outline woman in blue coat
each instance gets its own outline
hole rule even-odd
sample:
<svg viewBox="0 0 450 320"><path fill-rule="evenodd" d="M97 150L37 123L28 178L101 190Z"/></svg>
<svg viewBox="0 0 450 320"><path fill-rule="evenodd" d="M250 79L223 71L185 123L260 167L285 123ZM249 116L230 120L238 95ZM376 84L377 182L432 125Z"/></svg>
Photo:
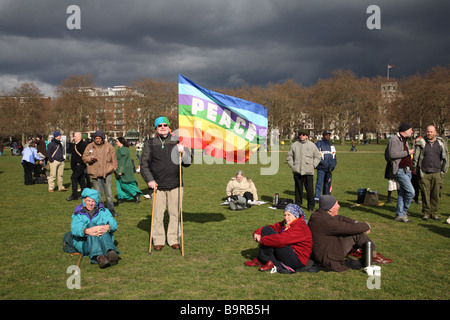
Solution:
<svg viewBox="0 0 450 320"><path fill-rule="evenodd" d="M109 210L99 203L99 195L97 191L89 188L85 188L82 193L83 203L76 207L72 216L71 231L73 238L73 244L76 250L84 256L89 256L92 263L96 263L102 268L111 265L117 264L119 252L114 244L114 233L117 229L117 223Z"/></svg>

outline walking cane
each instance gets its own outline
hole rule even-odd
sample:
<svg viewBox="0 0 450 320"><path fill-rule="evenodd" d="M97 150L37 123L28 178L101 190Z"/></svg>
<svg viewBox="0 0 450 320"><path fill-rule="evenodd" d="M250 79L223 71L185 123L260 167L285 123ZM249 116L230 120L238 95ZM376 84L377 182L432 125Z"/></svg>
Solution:
<svg viewBox="0 0 450 320"><path fill-rule="evenodd" d="M155 195L156 189L153 189L152 206L152 215L151 224L150 235L149 246L149 250L148 255L151 255L152 236L153 226L154 213L155 199Z"/></svg>
<svg viewBox="0 0 450 320"><path fill-rule="evenodd" d="M179 198L179 208L180 212L181 230L181 253L184 258L184 241L183 226L183 222L182 203L182 182L181 163L181 151L179 154L179 175L180 179Z"/></svg>

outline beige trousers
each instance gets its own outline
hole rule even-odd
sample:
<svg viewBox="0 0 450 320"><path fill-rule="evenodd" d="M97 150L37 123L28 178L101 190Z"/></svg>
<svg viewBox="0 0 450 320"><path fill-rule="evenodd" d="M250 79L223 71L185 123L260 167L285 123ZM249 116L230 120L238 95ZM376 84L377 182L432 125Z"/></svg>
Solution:
<svg viewBox="0 0 450 320"><path fill-rule="evenodd" d="M57 180L58 188L60 190L64 189L63 181L64 167L64 161L60 162L55 160L53 162L49 162L50 168L50 174L48 178L48 189L50 190L54 190L55 184L55 180Z"/></svg>
<svg viewBox="0 0 450 320"><path fill-rule="evenodd" d="M179 188L176 188L168 190L163 190L157 189L155 196L155 205L152 220L153 218L153 229L152 236L154 245L165 245L166 237L164 227L164 214L167 206L169 218L169 222L167 230L167 243L170 247L175 244L179 244L179 238L181 234L179 202Z"/></svg>

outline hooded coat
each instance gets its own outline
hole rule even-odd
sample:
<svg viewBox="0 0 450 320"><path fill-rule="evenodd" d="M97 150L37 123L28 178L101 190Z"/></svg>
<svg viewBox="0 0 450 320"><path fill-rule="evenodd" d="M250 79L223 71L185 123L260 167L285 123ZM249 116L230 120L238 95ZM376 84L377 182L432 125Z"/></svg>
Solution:
<svg viewBox="0 0 450 320"><path fill-rule="evenodd" d="M114 232L117 230L118 226L110 211L101 204L99 204L99 195L97 191L89 188L85 188L82 193L83 203L76 207L72 216L71 228L71 232L73 236L73 244L77 251L81 253L85 256L91 255L93 251L91 247L87 244L88 236L84 234L85 229L95 226L109 224L111 230L107 233L110 238L110 242L114 243ZM95 201L95 212L91 218L85 206L85 197L89 197ZM117 251L114 245L108 248ZM100 238L105 236L104 234Z"/></svg>

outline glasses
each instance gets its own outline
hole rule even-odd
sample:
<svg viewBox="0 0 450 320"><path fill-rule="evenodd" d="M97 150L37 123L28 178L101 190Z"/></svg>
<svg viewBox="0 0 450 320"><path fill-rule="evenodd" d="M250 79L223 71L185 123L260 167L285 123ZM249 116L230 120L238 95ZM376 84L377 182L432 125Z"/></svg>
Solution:
<svg viewBox="0 0 450 320"><path fill-rule="evenodd" d="M168 127L168 125L166 124L160 124L156 126L159 128L164 127Z"/></svg>

